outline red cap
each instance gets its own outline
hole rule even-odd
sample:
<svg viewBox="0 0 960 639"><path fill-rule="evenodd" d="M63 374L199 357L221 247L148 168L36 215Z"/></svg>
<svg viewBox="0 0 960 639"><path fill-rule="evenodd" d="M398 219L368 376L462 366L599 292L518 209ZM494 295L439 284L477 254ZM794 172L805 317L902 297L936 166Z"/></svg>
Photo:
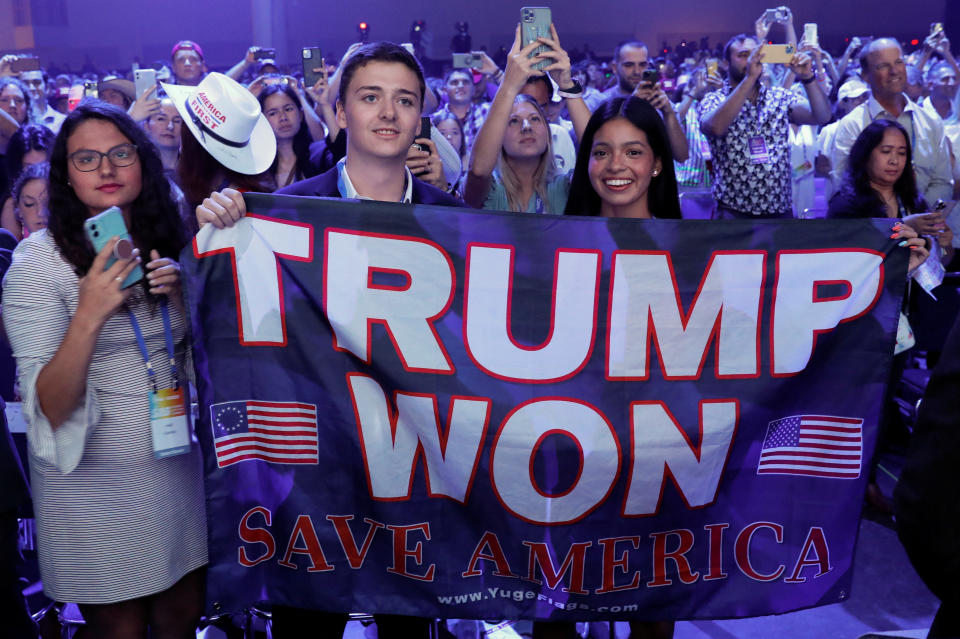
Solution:
<svg viewBox="0 0 960 639"><path fill-rule="evenodd" d="M197 43L189 40L183 40L175 44L171 52L171 60L179 50L193 50L199 55L202 60L205 57L202 49Z"/></svg>

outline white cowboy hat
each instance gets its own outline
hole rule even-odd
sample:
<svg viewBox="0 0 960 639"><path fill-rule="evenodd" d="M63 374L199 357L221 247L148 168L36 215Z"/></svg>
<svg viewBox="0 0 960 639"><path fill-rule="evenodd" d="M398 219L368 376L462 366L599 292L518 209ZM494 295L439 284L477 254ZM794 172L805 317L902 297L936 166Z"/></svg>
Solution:
<svg viewBox="0 0 960 639"><path fill-rule="evenodd" d="M268 121L261 111L260 104L250 91L227 76L216 72L211 72L196 86L185 86L162 83L162 87L173 102L189 130L210 155L227 168L242 174L255 175L266 171L273 163L276 153L276 138Z"/></svg>

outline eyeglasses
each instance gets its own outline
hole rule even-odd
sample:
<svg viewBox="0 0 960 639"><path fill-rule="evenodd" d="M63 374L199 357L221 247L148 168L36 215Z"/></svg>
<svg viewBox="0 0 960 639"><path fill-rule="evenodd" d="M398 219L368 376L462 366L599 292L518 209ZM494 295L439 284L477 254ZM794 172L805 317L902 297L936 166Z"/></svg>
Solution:
<svg viewBox="0 0 960 639"><path fill-rule="evenodd" d="M83 172L89 172L99 169L103 158L106 157L114 167L125 167L134 164L138 158L136 145L130 144L122 144L111 148L108 152L104 153L95 150L83 149L76 151L68 156L76 170Z"/></svg>

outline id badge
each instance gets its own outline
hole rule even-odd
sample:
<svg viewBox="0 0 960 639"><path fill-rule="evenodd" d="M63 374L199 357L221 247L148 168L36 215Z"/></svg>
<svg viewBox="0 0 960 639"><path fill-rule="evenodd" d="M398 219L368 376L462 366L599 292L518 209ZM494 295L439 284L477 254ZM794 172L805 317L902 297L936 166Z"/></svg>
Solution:
<svg viewBox="0 0 960 639"><path fill-rule="evenodd" d="M761 164L769 162L770 158L766 142L762 135L748 138L748 150L752 163L757 164Z"/></svg>
<svg viewBox="0 0 960 639"><path fill-rule="evenodd" d="M701 140L700 145L701 155L703 159L708 161L712 159L712 154L709 142L706 140Z"/></svg>
<svg viewBox="0 0 960 639"><path fill-rule="evenodd" d="M798 180L808 175L813 172L814 168L812 164L807 159L801 164L793 167L793 179Z"/></svg>
<svg viewBox="0 0 960 639"><path fill-rule="evenodd" d="M184 387L177 389L163 389L150 394L150 409L152 440L155 458L160 459L190 452L191 446L190 427L186 407Z"/></svg>

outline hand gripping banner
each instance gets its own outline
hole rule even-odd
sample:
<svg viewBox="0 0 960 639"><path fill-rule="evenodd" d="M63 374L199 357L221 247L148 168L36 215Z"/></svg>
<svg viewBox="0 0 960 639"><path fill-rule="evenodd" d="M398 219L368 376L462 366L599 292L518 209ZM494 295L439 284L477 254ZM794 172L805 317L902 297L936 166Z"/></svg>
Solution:
<svg viewBox="0 0 960 639"><path fill-rule="evenodd" d="M246 195L249 215L230 230L203 229L184 254L200 400L197 432L204 454L210 540L209 601L211 611L237 610L256 601L323 610L469 618L606 619L681 619L761 615L838 602L849 596L859 515L890 369L908 253L889 238L889 221L644 221L514 214L282 196Z"/></svg>

